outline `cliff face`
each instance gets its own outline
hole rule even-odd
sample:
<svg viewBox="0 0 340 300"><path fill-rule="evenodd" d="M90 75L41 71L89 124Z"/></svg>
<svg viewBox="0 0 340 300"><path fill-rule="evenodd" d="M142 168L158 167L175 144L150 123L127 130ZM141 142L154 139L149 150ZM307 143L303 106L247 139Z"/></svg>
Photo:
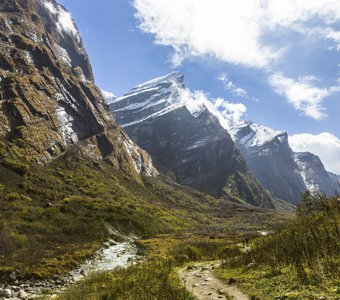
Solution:
<svg viewBox="0 0 340 300"><path fill-rule="evenodd" d="M300 172L308 189L312 193L323 192L329 195L334 195L335 192L340 193L340 189L339 182L336 178L336 175L327 172L324 166L319 157L311 153L307 152L299 152L294 154L294 158L298 166Z"/></svg>
<svg viewBox="0 0 340 300"><path fill-rule="evenodd" d="M152 80L134 88L124 96L114 99L110 104L110 108L114 117L136 143L150 154L157 165L158 169L171 172L178 183L186 185L207 193L217 198L223 197L228 198L237 198L257 206L272 207L271 197L260 185L250 171L227 131L221 126L217 118L210 113L204 106L198 111L190 111L181 101L181 92L184 88L183 75L174 72L170 75Z"/></svg>
<svg viewBox="0 0 340 300"><path fill-rule="evenodd" d="M303 193L308 190L312 193L325 193L329 195L333 195L335 191L339 191L339 184L325 169L319 157L309 153L294 153L290 147L287 133L276 131L270 128L257 124L245 121L239 122L231 122L228 129L252 171L263 186L271 192L272 196L286 201L293 204L298 204Z"/></svg>
<svg viewBox="0 0 340 300"><path fill-rule="evenodd" d="M263 186L271 192L272 196L286 201L290 203L297 204L300 200L301 196L307 189L293 156L293 152L289 146L288 141L288 135L284 132L278 132L266 127L248 122L240 122L232 125L229 130L249 166Z"/></svg>
<svg viewBox="0 0 340 300"><path fill-rule="evenodd" d="M65 152L68 148L78 145L80 151L94 159L105 159L109 161L115 166L135 176L140 172L144 172L150 175L156 172L148 155L136 146L120 128L114 123L100 91L95 85L90 64L79 33L69 13L54 1L40 0L2 0L0 5L0 136L21 146L30 158L40 164L45 163Z"/></svg>

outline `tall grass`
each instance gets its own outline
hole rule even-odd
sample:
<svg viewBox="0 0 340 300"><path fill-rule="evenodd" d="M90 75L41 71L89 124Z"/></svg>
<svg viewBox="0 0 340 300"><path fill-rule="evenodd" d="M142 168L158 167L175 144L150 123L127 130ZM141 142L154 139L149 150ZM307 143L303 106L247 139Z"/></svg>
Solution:
<svg viewBox="0 0 340 300"><path fill-rule="evenodd" d="M177 276L173 271L175 264L172 259L163 259L155 261L145 262L135 266L130 266L124 269L119 269L111 272L97 273L88 276L84 281L80 282L72 287L64 294L60 296L59 300L73 300L77 299L88 300L149 300L162 300L166 299L179 300L195 300L181 284Z"/></svg>
<svg viewBox="0 0 340 300"><path fill-rule="evenodd" d="M223 261L225 266L234 266L247 265L250 263L272 267L273 271L279 271L281 268L289 266L295 269L298 277L301 281L308 281L314 278L319 281L323 279L336 277L339 278L340 274L340 198L336 196L329 198L320 195L314 196L305 193L302 203L298 209L296 221L292 223L282 230L269 236L255 240L251 247L250 251L240 251L236 249L226 249L223 253Z"/></svg>

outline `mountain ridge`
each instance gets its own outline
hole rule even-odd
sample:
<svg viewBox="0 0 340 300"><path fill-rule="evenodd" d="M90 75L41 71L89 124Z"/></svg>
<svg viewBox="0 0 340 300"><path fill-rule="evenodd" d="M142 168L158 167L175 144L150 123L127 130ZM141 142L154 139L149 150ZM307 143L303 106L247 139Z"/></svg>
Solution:
<svg viewBox="0 0 340 300"><path fill-rule="evenodd" d="M218 119L208 110L201 106L191 106L187 103L181 101L184 91L184 76L180 73L174 72L168 75L151 80L137 86L124 95L115 99L109 106L114 119L118 122L138 145L150 153L154 161L162 165L161 169L166 169L172 172L178 183L190 186L216 197L233 197L243 199L250 204L264 206L273 207L270 198L251 173L227 131L220 125Z"/></svg>

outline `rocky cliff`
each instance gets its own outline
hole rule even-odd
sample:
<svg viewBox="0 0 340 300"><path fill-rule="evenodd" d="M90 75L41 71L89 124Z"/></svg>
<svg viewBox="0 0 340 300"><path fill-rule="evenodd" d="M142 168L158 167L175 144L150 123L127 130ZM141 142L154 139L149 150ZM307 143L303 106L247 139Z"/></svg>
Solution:
<svg viewBox="0 0 340 300"><path fill-rule="evenodd" d="M324 192L331 196L339 187L326 170L318 157L310 153L294 153L289 145L287 132L279 132L272 129L261 125L246 121L241 121L235 122L230 119L227 128L246 160L250 168L262 185L270 191L272 196L286 201L293 204L299 203L303 193L308 190L313 193L320 192Z"/></svg>
<svg viewBox="0 0 340 300"><path fill-rule="evenodd" d="M181 100L182 94L184 88L183 75L179 73L173 73L163 77L155 79L140 85L131 90L124 96L111 100L110 109L115 119L138 145L149 152L160 170L171 172L178 183L193 187L216 197L238 198L256 206L272 207L271 199L267 192L262 188L250 171L227 131L222 127L217 119L204 107L194 111L188 109Z"/></svg>
<svg viewBox="0 0 340 300"><path fill-rule="evenodd" d="M312 193L323 192L328 195L332 195L336 192L340 193L340 189L339 180L336 175L327 172L324 166L319 157L311 153L307 152L301 152L297 153L294 153L294 159L298 166L300 172L308 189Z"/></svg>
<svg viewBox="0 0 340 300"><path fill-rule="evenodd" d="M63 153L69 148L78 145L81 152L94 159L105 159L118 168L123 170L136 177L138 173L144 172L150 175L156 172L153 168L151 161L147 154L136 146L120 128L114 123L100 91L95 85L90 63L82 42L81 37L69 13L60 5L53 0L1 0L0 6L0 136L20 146L30 158L40 164L44 164Z"/></svg>

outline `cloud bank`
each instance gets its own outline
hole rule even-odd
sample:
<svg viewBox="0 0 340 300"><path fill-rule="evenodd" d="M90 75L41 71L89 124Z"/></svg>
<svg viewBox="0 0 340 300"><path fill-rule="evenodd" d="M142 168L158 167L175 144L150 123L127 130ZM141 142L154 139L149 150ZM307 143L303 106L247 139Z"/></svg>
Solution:
<svg viewBox="0 0 340 300"><path fill-rule="evenodd" d="M305 115L316 120L322 120L326 115L323 108L323 103L326 98L338 91L333 87L320 88L307 78L290 78L282 74L282 70L277 69L278 61L284 62L286 50L290 47L290 41L283 47L275 43L275 35L277 31L295 32L299 34L301 39L309 39L311 35L328 42L325 46L336 51L340 49L340 33L339 29L340 15L340 0L241 0L237 1L215 0L133 0L133 5L136 10L136 16L139 21L139 26L142 31L153 35L157 44L171 46L173 50L172 57L172 63L176 66L181 64L184 60L197 57L213 57L226 63L265 70L270 84L278 94L286 98L287 102ZM228 88L240 97L246 97L245 90L230 85L231 81Z"/></svg>
<svg viewBox="0 0 340 300"><path fill-rule="evenodd" d="M306 134L308 133L300 134L296 134L289 137L289 143L292 149L297 152L305 152L307 151L317 155L320 157L327 170L332 172L336 174L340 174L340 140L335 136L329 133L325 132L318 135Z"/></svg>
<svg viewBox="0 0 340 300"><path fill-rule="evenodd" d="M323 119L327 116L322 105L324 99L336 93L340 92L340 86L334 86L327 88L321 88L316 86L315 84L317 80L314 76L308 76L302 77L297 80L290 78L286 77L280 73L274 73L269 78L269 83L274 89L278 93L285 97L294 107L296 109L300 111L305 115L314 119L319 120Z"/></svg>

